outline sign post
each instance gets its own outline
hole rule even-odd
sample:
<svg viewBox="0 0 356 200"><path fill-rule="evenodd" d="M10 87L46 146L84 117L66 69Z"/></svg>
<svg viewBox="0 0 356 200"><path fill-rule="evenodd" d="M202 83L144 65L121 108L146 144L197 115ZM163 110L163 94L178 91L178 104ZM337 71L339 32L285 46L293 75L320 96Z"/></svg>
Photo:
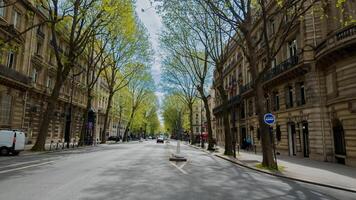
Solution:
<svg viewBox="0 0 356 200"><path fill-rule="evenodd" d="M271 127L272 126L274 125L276 120L274 115L271 113L266 113L264 116L264 122ZM272 134L273 144L273 151L276 164L276 167L278 171L277 156L276 158L275 143L275 138L273 134L273 130L270 134Z"/></svg>

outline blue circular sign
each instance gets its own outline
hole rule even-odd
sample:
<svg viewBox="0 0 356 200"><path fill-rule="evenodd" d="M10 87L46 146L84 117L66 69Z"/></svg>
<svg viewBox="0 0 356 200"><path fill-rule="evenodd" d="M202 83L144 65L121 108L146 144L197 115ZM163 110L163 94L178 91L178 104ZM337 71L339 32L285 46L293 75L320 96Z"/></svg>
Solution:
<svg viewBox="0 0 356 200"><path fill-rule="evenodd" d="M275 122L275 117L272 113L268 113L264 115L264 122L269 125L273 125Z"/></svg>

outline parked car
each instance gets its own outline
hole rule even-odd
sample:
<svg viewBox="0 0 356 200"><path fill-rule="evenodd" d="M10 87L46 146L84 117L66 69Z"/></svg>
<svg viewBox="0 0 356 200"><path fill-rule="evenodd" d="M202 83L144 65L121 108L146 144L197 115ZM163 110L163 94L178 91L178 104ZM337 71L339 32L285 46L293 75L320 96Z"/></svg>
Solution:
<svg viewBox="0 0 356 200"><path fill-rule="evenodd" d="M157 143L164 143L164 138L162 137L158 137L157 139Z"/></svg>
<svg viewBox="0 0 356 200"><path fill-rule="evenodd" d="M8 130L0 130L0 155L7 155L10 153L14 155L18 155L19 153L25 149L25 139L26 141L25 133L18 131L12 130L14 131Z"/></svg>

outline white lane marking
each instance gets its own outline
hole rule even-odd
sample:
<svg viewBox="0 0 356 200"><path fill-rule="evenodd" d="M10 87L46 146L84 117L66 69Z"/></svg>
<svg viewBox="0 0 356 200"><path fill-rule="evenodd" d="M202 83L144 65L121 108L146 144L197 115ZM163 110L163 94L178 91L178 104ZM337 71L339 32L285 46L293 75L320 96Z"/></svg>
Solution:
<svg viewBox="0 0 356 200"><path fill-rule="evenodd" d="M188 160L179 167L182 169L183 169L183 167L191 160Z"/></svg>
<svg viewBox="0 0 356 200"><path fill-rule="evenodd" d="M44 160L35 160L31 161L23 162L16 163L4 166L0 166L0 169L5 168L12 167L16 166L21 165L32 163L44 161L47 161L48 159Z"/></svg>
<svg viewBox="0 0 356 200"><path fill-rule="evenodd" d="M184 174L186 174L187 176L188 173L182 169L172 162L170 162L172 166L173 165L175 167Z"/></svg>
<svg viewBox="0 0 356 200"><path fill-rule="evenodd" d="M38 164L30 165L22 167L12 169L0 171L0 174L6 173L14 171L16 171L29 168L48 164L55 162L54 161L50 161L48 162L40 163Z"/></svg>

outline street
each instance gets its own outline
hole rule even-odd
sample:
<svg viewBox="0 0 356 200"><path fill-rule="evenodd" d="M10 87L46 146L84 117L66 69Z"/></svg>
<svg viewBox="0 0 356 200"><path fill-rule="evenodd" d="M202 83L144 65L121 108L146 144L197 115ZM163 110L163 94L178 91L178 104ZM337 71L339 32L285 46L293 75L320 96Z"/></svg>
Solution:
<svg viewBox="0 0 356 200"><path fill-rule="evenodd" d="M104 145L99 147L52 153L33 155L26 155L15 157L0 157L0 200L7 200L85 200L117 200L152 199L197 200L260 199L356 199L356 194L292 181L267 175L243 168L209 154L182 144L182 154L189 158L187 163L177 163L169 162L168 157L175 149L175 141L168 144L157 144L153 141L145 141L141 143L136 142L125 144Z"/></svg>

